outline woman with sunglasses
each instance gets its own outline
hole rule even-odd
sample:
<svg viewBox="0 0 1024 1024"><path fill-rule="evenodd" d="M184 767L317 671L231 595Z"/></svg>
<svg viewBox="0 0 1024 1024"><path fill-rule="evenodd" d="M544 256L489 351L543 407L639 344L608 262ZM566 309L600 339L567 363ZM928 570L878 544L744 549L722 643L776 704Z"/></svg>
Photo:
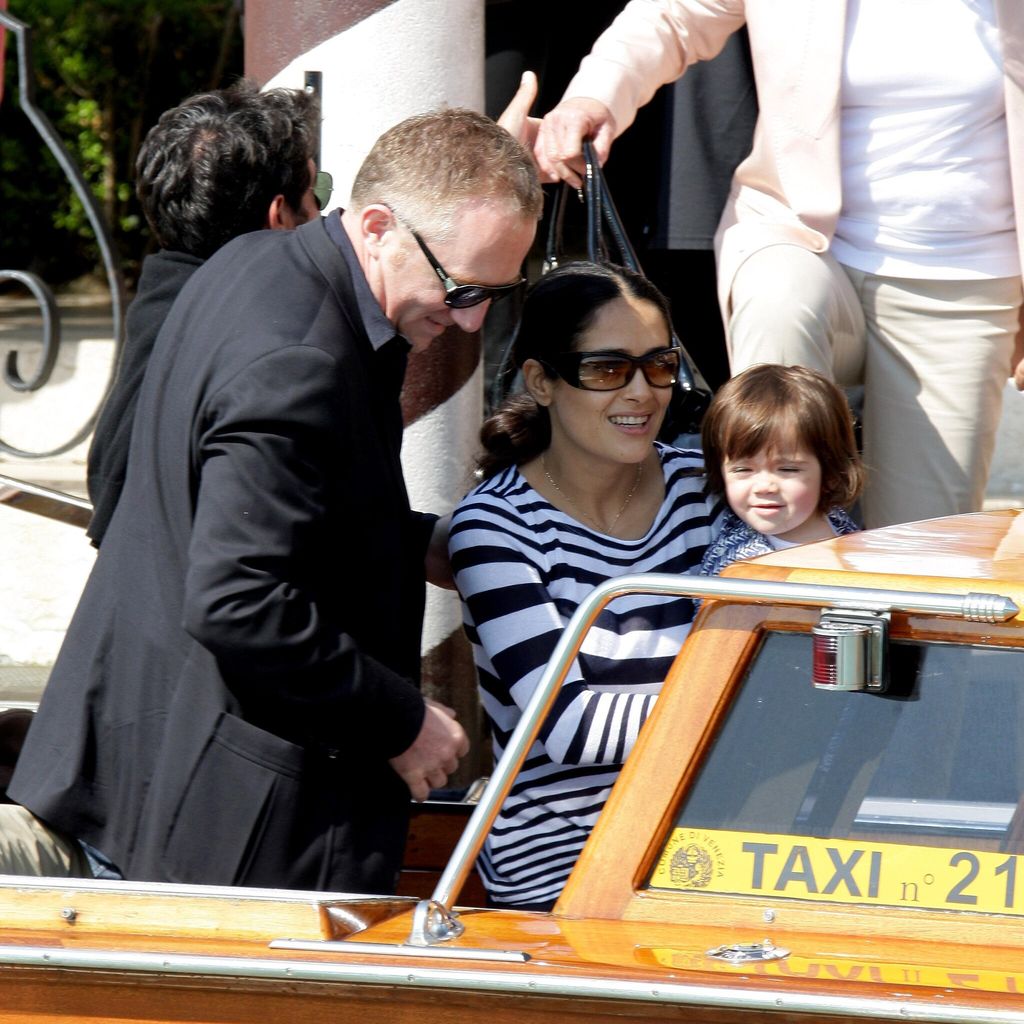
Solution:
<svg viewBox="0 0 1024 1024"><path fill-rule="evenodd" d="M664 297L647 280L623 268L575 262L548 273L528 291L512 354L527 389L501 406L482 428L481 484L460 503L449 532L452 563L478 671L482 702L491 724L495 756L501 754L565 626L582 599L603 580L632 572L692 572L713 536L717 513L703 493L703 463L698 453L677 451L655 442L679 370L680 354ZM596 621L489 837L480 859L481 874L494 906L549 908L557 898L633 744L693 618L689 599L637 596L614 601Z"/></svg>

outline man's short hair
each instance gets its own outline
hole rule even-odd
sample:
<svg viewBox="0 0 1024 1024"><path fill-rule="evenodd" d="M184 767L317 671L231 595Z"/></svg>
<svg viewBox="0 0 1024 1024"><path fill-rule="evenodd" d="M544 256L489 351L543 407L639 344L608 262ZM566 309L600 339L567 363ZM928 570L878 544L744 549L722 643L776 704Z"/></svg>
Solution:
<svg viewBox="0 0 1024 1024"><path fill-rule="evenodd" d="M279 193L293 210L298 210L311 183L308 163L316 151L319 134L319 104L314 96L300 90L276 89L261 93L253 82L243 80L228 88L194 96L164 114L146 136L136 162L136 190L147 219L161 247L206 258L235 236L264 227L271 202Z"/></svg>
<svg viewBox="0 0 1024 1024"><path fill-rule="evenodd" d="M450 108L409 117L384 133L374 145L356 175L351 192L351 207L357 210L376 203L387 205L419 231L429 231L435 239L450 235L458 208L468 200L487 200L506 205L525 219L538 220L543 206L543 196L532 156L510 133L485 116L468 109Z"/></svg>

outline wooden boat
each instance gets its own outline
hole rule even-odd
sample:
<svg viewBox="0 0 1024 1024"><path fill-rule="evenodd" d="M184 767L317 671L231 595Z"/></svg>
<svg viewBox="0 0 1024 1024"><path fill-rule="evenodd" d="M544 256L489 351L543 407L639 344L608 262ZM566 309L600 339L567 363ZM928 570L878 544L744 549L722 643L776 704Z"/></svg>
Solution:
<svg viewBox="0 0 1024 1024"><path fill-rule="evenodd" d="M721 579L628 576L599 587L570 623L523 719L428 899L14 878L0 879L0 1021L402 1022L428 1017L446 1022L604 1021L775 1022L871 1020L1024 1024L1024 613L1024 512L1001 511L888 528L794 549L731 567ZM609 599L635 593L688 593L703 599L702 610L665 683L661 699L553 913L497 911L469 906L464 887L481 842L589 623Z"/></svg>

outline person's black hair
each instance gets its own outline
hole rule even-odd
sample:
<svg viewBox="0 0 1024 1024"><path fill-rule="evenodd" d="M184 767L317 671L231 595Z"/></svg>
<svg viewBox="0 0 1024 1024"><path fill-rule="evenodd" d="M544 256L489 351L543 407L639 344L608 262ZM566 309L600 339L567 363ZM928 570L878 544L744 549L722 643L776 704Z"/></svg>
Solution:
<svg viewBox="0 0 1024 1024"><path fill-rule="evenodd" d="M276 89L261 93L252 82L243 80L228 88L194 96L164 114L146 136L136 162L136 191L159 246L205 259L233 237L265 226L269 205L279 193L296 212L311 185L309 163L316 151L319 131L319 105L316 97L301 90Z"/></svg>
<svg viewBox="0 0 1024 1024"><path fill-rule="evenodd" d="M593 323L600 309L609 302L625 295L653 303L663 315L666 329L666 345L670 343L672 331L668 300L646 277L621 266L580 261L565 264L544 275L528 290L512 345L512 373L520 370L526 361L532 359L542 363L548 376L556 376L546 365L551 356L575 350L581 337ZM539 455L551 445L550 421L547 409L538 405L527 392L508 397L484 423L480 434L483 451L477 459L479 474L486 479L513 465L521 465Z"/></svg>

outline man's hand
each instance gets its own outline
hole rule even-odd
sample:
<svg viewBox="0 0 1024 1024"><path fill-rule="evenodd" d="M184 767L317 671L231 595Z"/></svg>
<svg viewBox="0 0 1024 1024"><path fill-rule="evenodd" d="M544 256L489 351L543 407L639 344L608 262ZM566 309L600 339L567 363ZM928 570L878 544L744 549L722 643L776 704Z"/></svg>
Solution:
<svg viewBox="0 0 1024 1024"><path fill-rule="evenodd" d="M390 765L409 787L413 800L420 802L427 799L431 790L443 787L449 776L457 769L458 760L469 751L469 740L461 726L455 720L455 711L426 697L426 713L418 736L407 750L390 760Z"/></svg>
<svg viewBox="0 0 1024 1024"><path fill-rule="evenodd" d="M538 81L535 73L527 70L522 76L519 88L509 104L497 119L497 123L503 127L528 149L533 149L541 122L540 118L528 116L538 93Z"/></svg>
<svg viewBox="0 0 1024 1024"><path fill-rule="evenodd" d="M448 550L448 538L451 518L451 514L440 517L435 523L427 549L425 557L425 573L427 581L436 586L448 589L455 589L455 585Z"/></svg>
<svg viewBox="0 0 1024 1024"><path fill-rule="evenodd" d="M614 119L609 109L598 100L585 97L577 97L564 100L545 116L540 126L534 148L534 156L543 181L564 180L577 189L582 185L581 175L585 169L582 151L583 139L592 137L596 155L602 166L607 159L616 131Z"/></svg>

